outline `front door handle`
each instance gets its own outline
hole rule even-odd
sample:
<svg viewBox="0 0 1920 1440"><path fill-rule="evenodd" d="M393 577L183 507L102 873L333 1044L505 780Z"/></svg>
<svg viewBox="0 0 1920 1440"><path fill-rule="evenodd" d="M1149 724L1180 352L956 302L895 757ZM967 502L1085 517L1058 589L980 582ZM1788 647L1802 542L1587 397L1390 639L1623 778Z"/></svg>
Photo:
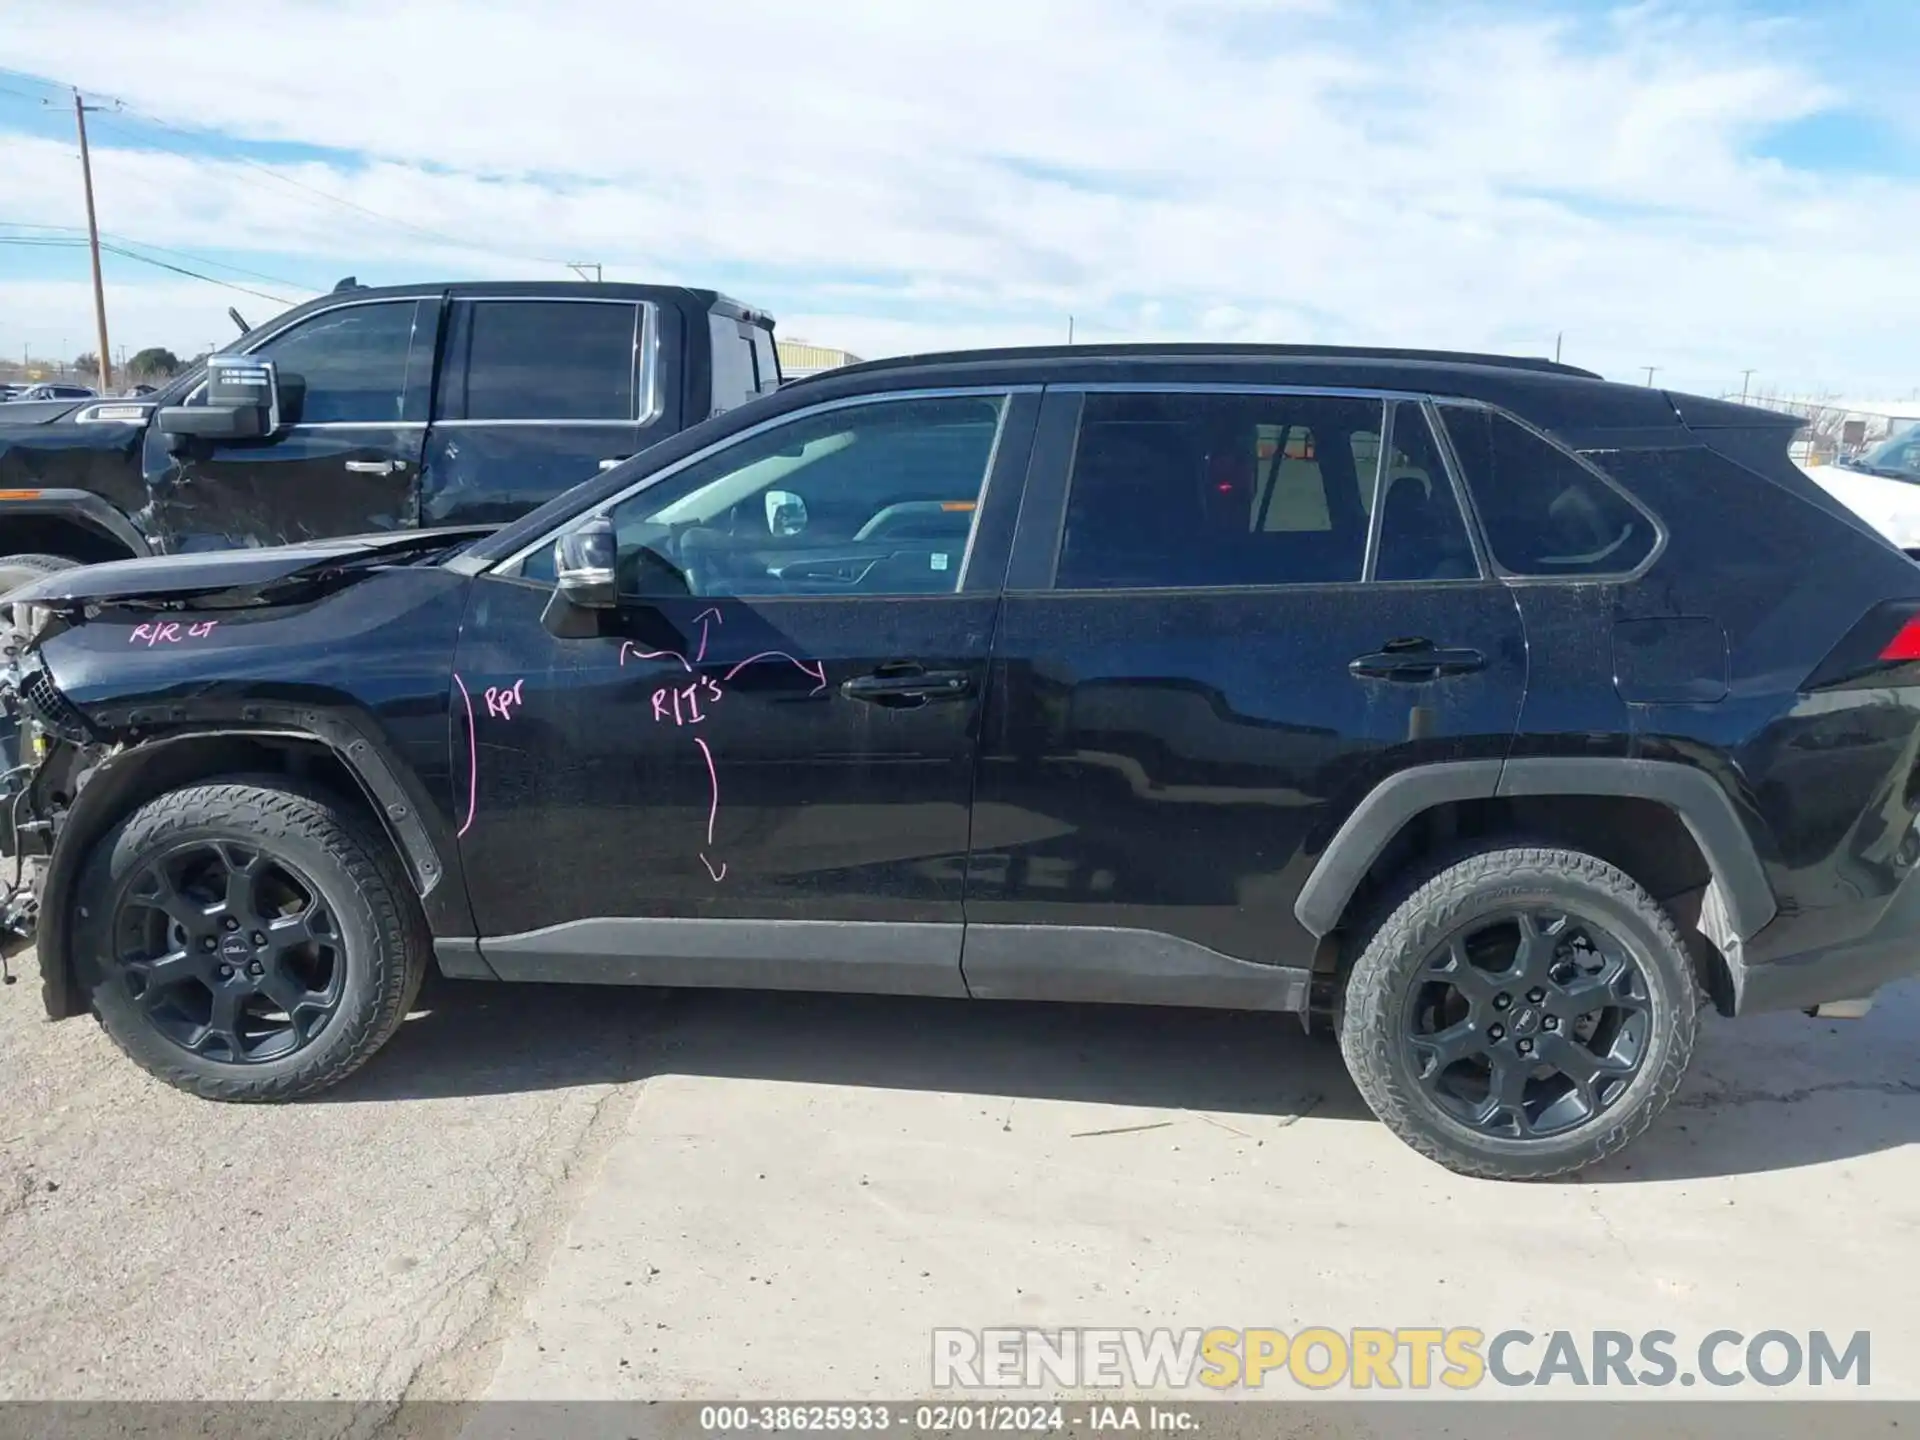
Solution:
<svg viewBox="0 0 1920 1440"><path fill-rule="evenodd" d="M605 472L611 470L632 456L605 457L598 462L598 471Z"/></svg>
<svg viewBox="0 0 1920 1440"><path fill-rule="evenodd" d="M349 460L344 463L344 468L350 473L376 475L390 475L400 468L400 463L390 459L378 461L365 461Z"/></svg>
<svg viewBox="0 0 1920 1440"><path fill-rule="evenodd" d="M1470 648L1437 647L1428 642L1395 641L1379 651L1357 657L1348 665L1349 673L1358 678L1379 679L1402 683L1425 683L1441 677L1462 675L1483 670L1488 662L1484 653Z"/></svg>
<svg viewBox="0 0 1920 1440"><path fill-rule="evenodd" d="M925 671L916 666L911 669L892 670L888 668L876 673L853 677L841 683L841 692L848 698L899 708L913 708L933 701L961 699L972 690L972 677L965 671Z"/></svg>

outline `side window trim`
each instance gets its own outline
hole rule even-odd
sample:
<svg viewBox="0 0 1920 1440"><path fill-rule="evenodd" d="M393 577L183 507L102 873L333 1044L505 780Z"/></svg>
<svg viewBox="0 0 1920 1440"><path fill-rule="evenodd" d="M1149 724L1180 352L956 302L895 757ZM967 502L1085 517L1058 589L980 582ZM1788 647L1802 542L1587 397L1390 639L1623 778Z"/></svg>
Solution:
<svg viewBox="0 0 1920 1440"><path fill-rule="evenodd" d="M632 413L628 418L600 417L581 419L498 419L434 418L434 428L623 427L651 424L661 414L657 304L652 301L600 296L523 295L519 296L459 295L450 310L469 318L475 305L486 303L556 303L618 305L634 310L631 373ZM451 337L457 323L462 334L469 334L470 319L461 319L446 326ZM444 363L466 366L467 356L449 356ZM436 376L435 391L436 405L441 377Z"/></svg>
<svg viewBox="0 0 1920 1440"><path fill-rule="evenodd" d="M1368 514L1368 522L1360 579L1363 584L1374 584L1383 525L1382 504L1384 497L1384 483L1394 439L1400 402L1383 402L1379 439Z"/></svg>
<svg viewBox="0 0 1920 1440"><path fill-rule="evenodd" d="M1481 538L1477 513L1472 509L1460 466L1432 396L1409 396L1388 402L1370 517L1364 583L1371 585L1454 585L1483 583L1491 574L1488 555ZM1454 498L1475 564L1475 575L1437 579L1378 579L1377 568L1383 523L1383 505L1395 433L1408 406L1418 410Z"/></svg>
<svg viewBox="0 0 1920 1440"><path fill-rule="evenodd" d="M1654 542L1642 559L1630 570L1583 573L1572 575L1539 575L1511 572L1500 565L1488 542L1485 547L1485 563L1493 576L1508 586L1607 584L1631 583L1643 577L1657 563L1667 547L1670 532L1661 517L1625 487L1588 459L1523 417L1499 405L1469 398L1436 397L1436 411L1451 408L1474 410L1510 421L1590 474L1646 520L1653 530ZM1447 465L1464 482L1466 478L1443 422L1436 427ZM1467 511L1477 550L1484 541L1483 527L1477 505ZM1470 496L1472 487L1463 483L1461 488ZM1443 420L1437 412L1434 420Z"/></svg>
<svg viewBox="0 0 1920 1440"><path fill-rule="evenodd" d="M827 401L781 413L724 436L654 472L646 474L620 490L570 515L515 553L494 563L486 572L499 576L517 576L525 559L551 547L560 536L586 521L606 513L639 493L724 450L771 430L803 419L840 410L879 403L955 397L1011 397L1039 393L1042 387L1036 384L983 385L874 391ZM1004 409L998 432L1004 435L1007 423ZM983 487L992 477L991 467L982 480Z"/></svg>
<svg viewBox="0 0 1920 1440"><path fill-rule="evenodd" d="M1439 402L1431 395L1421 398L1421 405L1428 427L1462 515L1480 580L1498 576L1492 560L1490 549L1483 536L1481 520L1465 478L1463 466L1454 450L1451 436L1443 422Z"/></svg>

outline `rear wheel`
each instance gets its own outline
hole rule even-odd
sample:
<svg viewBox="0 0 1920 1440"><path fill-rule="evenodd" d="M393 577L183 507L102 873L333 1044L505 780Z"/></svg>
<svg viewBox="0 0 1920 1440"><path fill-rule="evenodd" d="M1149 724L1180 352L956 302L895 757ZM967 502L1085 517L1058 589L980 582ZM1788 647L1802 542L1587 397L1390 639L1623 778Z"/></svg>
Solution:
<svg viewBox="0 0 1920 1440"><path fill-rule="evenodd" d="M215 1100L290 1100L332 1086L363 1064L398 1027L422 982L427 944L417 903L382 834L326 793L247 783L213 783L166 794L134 811L94 850L81 883L75 937L82 978L108 1033L135 1062L169 1084Z"/></svg>
<svg viewBox="0 0 1920 1440"><path fill-rule="evenodd" d="M81 562L57 555L33 553L0 556L0 628L17 633L25 633L28 628L28 616L23 612L30 607L7 604L4 598L10 592L45 576L78 566Z"/></svg>
<svg viewBox="0 0 1920 1440"><path fill-rule="evenodd" d="M1698 1022L1698 990L1683 943L1665 911L1629 876L1591 855L1563 849L1505 845L1487 848L1418 875L1380 908L1347 982L1340 1028L1342 1051L1358 1088L1378 1117L1414 1149L1461 1173L1494 1178L1543 1179L1570 1173L1619 1150L1647 1128L1676 1092L1689 1062Z"/></svg>

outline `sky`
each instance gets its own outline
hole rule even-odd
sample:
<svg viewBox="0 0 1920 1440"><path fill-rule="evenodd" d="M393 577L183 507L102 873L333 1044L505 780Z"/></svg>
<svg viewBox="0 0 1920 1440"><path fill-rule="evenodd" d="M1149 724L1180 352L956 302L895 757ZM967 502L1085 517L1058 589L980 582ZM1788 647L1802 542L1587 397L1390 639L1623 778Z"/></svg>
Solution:
<svg viewBox="0 0 1920 1440"><path fill-rule="evenodd" d="M1627 380L1711 394L1756 393L1907 396L1920 390L1920 85L1920 6L1909 0L1473 0L705 0L704 4L505 0L172 0L129 24L123 3L0 5L0 356L91 351L94 327L71 87L102 108L88 115L113 350L164 345L186 355L232 338L229 304L255 323L351 274L370 284L465 278L572 278L567 261L599 263L606 279L710 285L776 314L781 333L874 356L989 343L1081 341L1170 339L1421 346L1552 356Z"/></svg>

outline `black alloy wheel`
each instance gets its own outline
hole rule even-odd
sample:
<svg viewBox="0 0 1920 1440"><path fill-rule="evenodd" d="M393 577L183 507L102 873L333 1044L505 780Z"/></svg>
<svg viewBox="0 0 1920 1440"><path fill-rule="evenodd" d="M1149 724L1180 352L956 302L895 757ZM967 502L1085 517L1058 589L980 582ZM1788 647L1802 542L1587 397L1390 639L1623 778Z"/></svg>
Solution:
<svg viewBox="0 0 1920 1440"><path fill-rule="evenodd" d="M1352 937L1354 959L1336 999L1342 1056L1367 1106L1412 1149L1465 1176L1536 1181L1573 1174L1620 1151L1650 1126L1682 1084L1698 1032L1701 991L1695 960L1672 917L1635 878L1596 856L1556 845L1492 837L1412 867L1372 902Z"/></svg>
<svg viewBox="0 0 1920 1440"><path fill-rule="evenodd" d="M1647 1055L1652 1016L1647 981L1631 952L1619 939L1592 921L1551 909L1517 908L1478 917L1431 952L1412 976L1402 1021L1414 1077L1435 1104L1462 1124L1490 1136L1524 1139L1558 1134L1598 1117L1626 1092Z"/></svg>
<svg viewBox="0 0 1920 1440"><path fill-rule="evenodd" d="M319 887L295 865L261 848L225 839L188 842L146 858L122 892L112 920L113 954L120 980L158 1034L192 1055L237 1066L284 1059L311 1044L334 1018L343 996L346 966L343 940Z"/></svg>

